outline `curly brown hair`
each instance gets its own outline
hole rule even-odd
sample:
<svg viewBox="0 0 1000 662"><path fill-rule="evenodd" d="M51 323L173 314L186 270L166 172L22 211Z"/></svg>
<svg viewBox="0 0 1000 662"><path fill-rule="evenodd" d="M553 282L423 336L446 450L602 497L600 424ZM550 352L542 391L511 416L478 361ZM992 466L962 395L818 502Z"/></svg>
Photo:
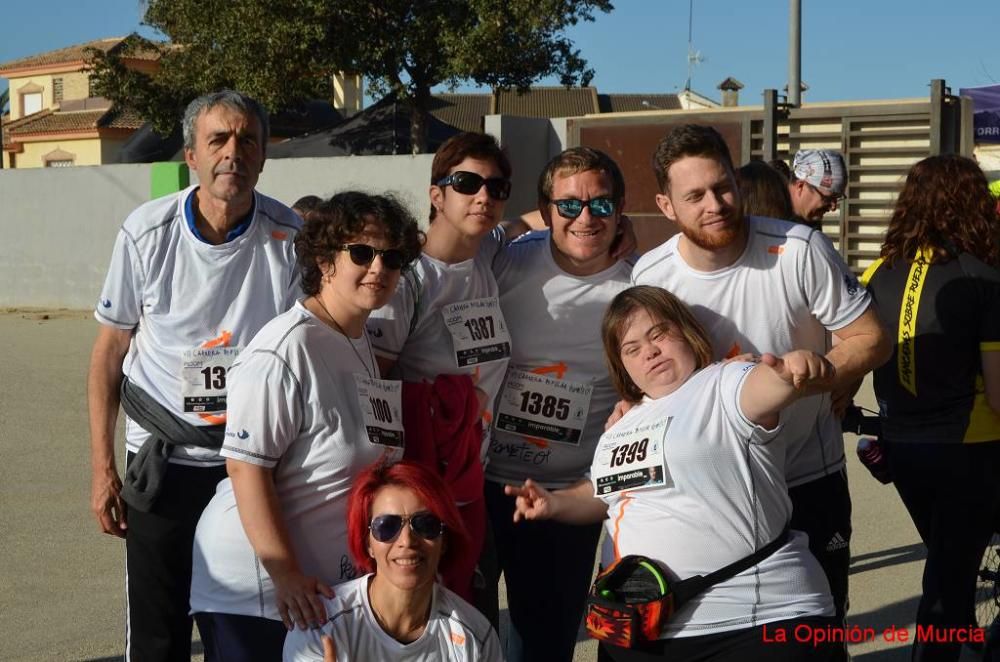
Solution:
<svg viewBox="0 0 1000 662"><path fill-rule="evenodd" d="M414 218L396 199L389 195L373 195L355 191L350 191L337 194L305 214L303 227L296 237L295 243L303 293L310 297L320 292L323 275L321 264L332 264L335 252L344 246L351 243L363 234L366 224L373 222L381 226L390 245L400 249L405 255L406 267L420 255L424 237Z"/></svg>
<svg viewBox="0 0 1000 662"><path fill-rule="evenodd" d="M922 248L933 250L935 260L946 261L965 251L991 266L1000 266L1000 220L983 171L974 160L957 155L941 155L925 158L912 166L897 200L881 250L881 257L890 265L898 260L911 261Z"/></svg>

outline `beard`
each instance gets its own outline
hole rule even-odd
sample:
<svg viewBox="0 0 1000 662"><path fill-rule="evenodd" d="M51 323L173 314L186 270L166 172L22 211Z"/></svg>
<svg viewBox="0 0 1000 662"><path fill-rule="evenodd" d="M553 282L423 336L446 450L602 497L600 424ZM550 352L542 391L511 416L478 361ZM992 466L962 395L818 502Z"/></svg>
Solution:
<svg viewBox="0 0 1000 662"><path fill-rule="evenodd" d="M744 218L738 214L727 228L717 231L707 231L700 228L694 228L682 227L682 233L687 239L696 246L704 250L718 250L729 246L739 239L744 229Z"/></svg>

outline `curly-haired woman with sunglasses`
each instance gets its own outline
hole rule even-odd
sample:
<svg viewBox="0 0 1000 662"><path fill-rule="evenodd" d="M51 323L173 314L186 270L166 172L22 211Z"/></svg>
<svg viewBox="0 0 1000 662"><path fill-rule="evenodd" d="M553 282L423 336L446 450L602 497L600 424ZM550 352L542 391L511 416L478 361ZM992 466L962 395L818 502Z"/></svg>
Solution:
<svg viewBox="0 0 1000 662"><path fill-rule="evenodd" d="M356 476L373 462L402 459L401 384L382 379L363 326L370 312L384 305L394 291L402 269L418 256L421 236L413 217L391 198L348 192L336 195L306 215L304 226L295 241L305 298L264 327L240 354L229 375L228 424L222 455L227 458L228 479L222 482L199 522L195 540L191 607L199 625L207 661L279 660L287 628L315 626L327 620L320 596L332 597L331 586L357 577L347 546L344 522L348 494Z"/></svg>
<svg viewBox="0 0 1000 662"><path fill-rule="evenodd" d="M359 475L351 492L347 518L347 540L357 568L370 573L337 587L336 598L322 600L330 617L319 629L290 633L285 641L284 658L286 662L324 661L323 637L332 638L336 661L389 660L400 661L437 660L459 662L502 660L497 633L482 615L451 591L435 582L438 573L456 560L470 553L470 542L449 489L433 471L414 463L402 462L389 466L379 463Z"/></svg>

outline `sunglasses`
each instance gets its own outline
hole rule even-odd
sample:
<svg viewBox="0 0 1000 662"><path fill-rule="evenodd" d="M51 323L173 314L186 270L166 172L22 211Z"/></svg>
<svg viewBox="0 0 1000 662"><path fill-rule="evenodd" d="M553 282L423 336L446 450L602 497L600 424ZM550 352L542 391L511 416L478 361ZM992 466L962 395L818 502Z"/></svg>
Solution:
<svg viewBox="0 0 1000 662"><path fill-rule="evenodd" d="M831 207L835 204L842 200L845 196L841 194L831 193L825 193L817 187L807 182L807 183L821 198L824 204Z"/></svg>
<svg viewBox="0 0 1000 662"><path fill-rule="evenodd" d="M560 216L569 219L574 219L579 217L585 207L589 208L591 216L601 218L605 218L614 214L616 205L614 200L608 197L599 197L585 201L577 199L569 199L555 200L551 203L555 205Z"/></svg>
<svg viewBox="0 0 1000 662"><path fill-rule="evenodd" d="M367 266L373 263L376 256L381 256L383 265L388 269L393 270L400 270L408 263L405 254L400 249L378 249L366 244L349 244L339 248L339 250L347 251L353 263L359 266Z"/></svg>
<svg viewBox="0 0 1000 662"><path fill-rule="evenodd" d="M441 536L445 529L445 525L441 519L429 512L423 512L408 516L389 514L378 515L371 520L369 528L374 539L379 542L386 543L394 541L400 534L404 525L408 523L412 532L424 539L430 541L434 540Z"/></svg>
<svg viewBox="0 0 1000 662"><path fill-rule="evenodd" d="M456 171L435 183L441 187L451 185L454 190L460 193L468 195L474 195L485 185L489 196L494 199L503 201L510 197L511 187L511 182L503 178L485 178L475 173L464 171Z"/></svg>

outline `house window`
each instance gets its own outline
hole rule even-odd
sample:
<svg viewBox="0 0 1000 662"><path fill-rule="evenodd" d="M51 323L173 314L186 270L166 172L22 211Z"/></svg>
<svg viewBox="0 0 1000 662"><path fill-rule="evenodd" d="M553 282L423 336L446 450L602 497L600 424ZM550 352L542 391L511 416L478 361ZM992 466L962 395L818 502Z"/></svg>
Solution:
<svg viewBox="0 0 1000 662"><path fill-rule="evenodd" d="M63 99L63 77L54 77L53 80L53 93L54 103L60 103Z"/></svg>
<svg viewBox="0 0 1000 662"><path fill-rule="evenodd" d="M75 163L76 155L65 150L58 148L42 156L45 167L72 167Z"/></svg>
<svg viewBox="0 0 1000 662"><path fill-rule="evenodd" d="M38 112L42 110L42 92L23 93L21 97L22 101L23 116L29 115Z"/></svg>

